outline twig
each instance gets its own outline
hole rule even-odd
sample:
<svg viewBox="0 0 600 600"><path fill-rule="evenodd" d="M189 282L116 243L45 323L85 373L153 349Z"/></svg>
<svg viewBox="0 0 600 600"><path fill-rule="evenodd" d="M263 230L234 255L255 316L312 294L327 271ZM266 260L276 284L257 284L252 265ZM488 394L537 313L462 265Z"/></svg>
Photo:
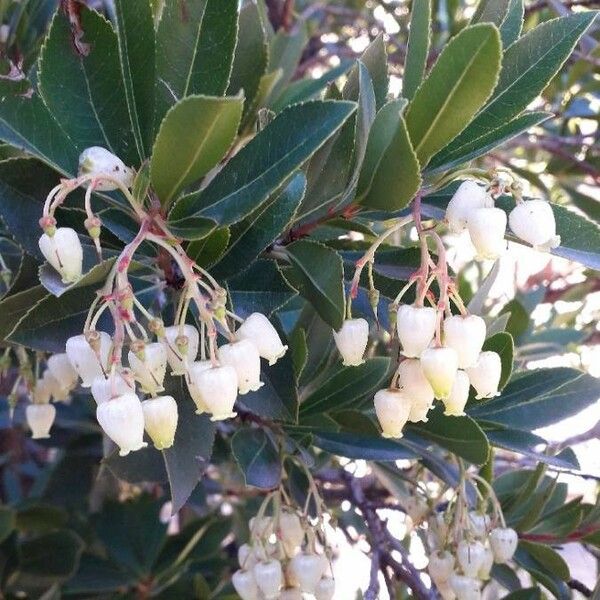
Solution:
<svg viewBox="0 0 600 600"><path fill-rule="evenodd" d="M594 592L583 583L575 579L572 579L567 582L567 584L570 588L575 590L579 592L589 599Z"/></svg>

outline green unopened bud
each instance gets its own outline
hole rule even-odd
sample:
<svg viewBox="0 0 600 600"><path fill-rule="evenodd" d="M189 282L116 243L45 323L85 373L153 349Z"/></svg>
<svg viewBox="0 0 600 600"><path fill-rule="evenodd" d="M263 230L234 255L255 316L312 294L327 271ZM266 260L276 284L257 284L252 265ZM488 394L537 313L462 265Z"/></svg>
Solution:
<svg viewBox="0 0 600 600"><path fill-rule="evenodd" d="M94 352L97 353L100 351L101 343L101 337L99 332L95 330L92 330L85 333L85 338L88 343Z"/></svg>
<svg viewBox="0 0 600 600"><path fill-rule="evenodd" d="M130 285L119 294L119 301L122 309L128 312L133 311L134 305L134 295Z"/></svg>
<svg viewBox="0 0 600 600"><path fill-rule="evenodd" d="M84 222L84 225L88 232L91 238L95 240L99 238L101 233L101 229L102 223L101 219L96 216L87 218Z"/></svg>
<svg viewBox="0 0 600 600"><path fill-rule="evenodd" d="M226 317L226 311L225 306L219 306L214 309L214 313L215 319L216 319L220 322L224 322Z"/></svg>
<svg viewBox="0 0 600 600"><path fill-rule="evenodd" d="M165 335L165 329L163 320L159 318L152 318L148 323L148 329L158 337L162 339Z"/></svg>
<svg viewBox="0 0 600 600"><path fill-rule="evenodd" d="M374 288L370 289L368 294L369 300L370 305L375 315L377 316L379 302L380 300L380 294L379 290Z"/></svg>
<svg viewBox="0 0 600 600"><path fill-rule="evenodd" d="M145 361L145 343L141 340L137 340L133 342L132 341L130 349L141 362Z"/></svg>
<svg viewBox="0 0 600 600"><path fill-rule="evenodd" d="M388 317L390 325L390 333L393 338L396 328L397 320L398 304L393 303L388 306Z"/></svg>
<svg viewBox="0 0 600 600"><path fill-rule="evenodd" d="M51 216L43 216L38 221L40 226L43 230L49 237L53 237L56 232L56 219Z"/></svg>
<svg viewBox="0 0 600 600"><path fill-rule="evenodd" d="M175 343L178 350L182 356L186 356L188 352L189 342L189 338L185 335L180 335L175 338Z"/></svg>

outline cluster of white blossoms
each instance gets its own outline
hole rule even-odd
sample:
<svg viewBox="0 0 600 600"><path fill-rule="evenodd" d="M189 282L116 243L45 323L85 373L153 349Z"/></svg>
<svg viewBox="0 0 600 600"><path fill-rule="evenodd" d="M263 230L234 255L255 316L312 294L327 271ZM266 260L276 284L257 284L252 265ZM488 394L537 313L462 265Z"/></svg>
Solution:
<svg viewBox="0 0 600 600"><path fill-rule="evenodd" d="M239 570L234 573L232 582L241 600L302 600L308 597L317 600L332 600L335 590L335 583L331 573L330 561L325 553L318 552L315 544L316 532L308 520L300 516L291 508L284 508L275 516L265 516L261 514L251 519L249 525L251 536L250 543L242 545L238 552Z"/></svg>
<svg viewBox="0 0 600 600"><path fill-rule="evenodd" d="M484 512L473 510L468 512L456 510L454 517L448 512L435 513L428 521L428 542L430 546L428 573L444 600L480 600L483 582L490 580L490 573L494 564L504 564L512 559L518 544L518 537L516 531L505 526L492 526L492 517Z"/></svg>
<svg viewBox="0 0 600 600"><path fill-rule="evenodd" d="M235 417L234 406L238 397L261 388L261 357L273 365L287 350L275 328L264 314L254 312L244 320L227 309L227 293L210 274L192 261L160 216L147 214L128 190L133 181L133 173L116 157L102 148L90 148L81 155L79 176L72 180L64 180L49 193L40 222L44 232L40 240L40 248L50 264L58 271L65 283L76 281L82 274L82 246L76 233L72 229L56 227L54 212L70 192L80 186L86 187L86 226L100 253L100 221L91 211L91 192L119 189L129 201L140 220L140 229L136 237L123 249L91 307L82 334L67 339L65 358L84 388L89 388L97 404L97 419L103 430L119 446L121 456L145 447L144 432L148 435L157 449L168 449L174 442L178 419L178 400L164 393L164 383L168 365L172 374L183 376L198 414L208 413L213 421ZM161 319L147 310L136 297L128 277L128 269L139 246L144 240L169 253L186 281L180 294L174 324L166 328ZM114 334L98 330L98 321L106 309L112 315ZM228 342L217 347L217 337L220 333Z"/></svg>
<svg viewBox="0 0 600 600"><path fill-rule="evenodd" d="M449 202L446 213L446 219L449 229L454 233L460 233L466 229L475 248L479 259L496 259L506 251L505 237L507 224L507 215L501 208L495 207L493 197L486 188L468 179L461 184ZM508 218L508 223L514 235L539 250L549 250L560 245L560 237L556 235L556 224L553 210L548 202L538 199L522 200L518 186L513 188L516 204ZM511 189L506 186L500 185L501 191Z"/></svg>

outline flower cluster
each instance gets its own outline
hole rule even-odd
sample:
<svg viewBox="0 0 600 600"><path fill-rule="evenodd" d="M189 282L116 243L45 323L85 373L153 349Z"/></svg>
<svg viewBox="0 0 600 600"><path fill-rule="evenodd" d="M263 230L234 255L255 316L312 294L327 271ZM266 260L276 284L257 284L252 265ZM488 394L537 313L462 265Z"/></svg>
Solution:
<svg viewBox="0 0 600 600"><path fill-rule="evenodd" d="M319 552L317 546L318 532L305 515L300 515L290 507L285 507L272 516L265 516L261 510L257 516L251 519L249 525L251 537L249 544L243 544L238 551L239 570L234 573L232 580L234 587L242 600L302 600L305 594L318 600L332 600L335 590L335 582L331 575L330 561L325 552Z"/></svg>
<svg viewBox="0 0 600 600"><path fill-rule="evenodd" d="M40 223L45 231L39 242L41 250L66 284L76 281L82 274L82 246L76 233L68 228L57 228L54 212L71 191L86 185L87 228L100 254L100 221L91 211L91 190L107 191L120 189L134 209L140 221L139 233L122 251L91 307L82 333L67 339L65 357L85 388L89 388L97 404L97 419L106 434L119 446L121 456L144 447L144 431L158 449L169 448L174 442L178 419L178 405L174 397L164 394L164 383L168 365L172 374L183 376L198 414L208 413L214 421L235 417L233 410L238 396L261 388L261 357L273 365L286 351L277 331L264 314L253 313L244 320L227 309L228 294L207 271L195 264L158 214L147 213L128 191L133 181L133 174L118 158L101 148L89 148L80 157L80 175L75 180L64 180L50 192ZM185 279L172 325L166 327L160 317L147 310L136 296L127 274L135 254L142 242L150 242L169 255ZM114 326L114 335L98 329L99 320L106 310L111 314ZM228 342L217 346L217 338L220 333ZM151 397L141 401L140 394Z"/></svg>

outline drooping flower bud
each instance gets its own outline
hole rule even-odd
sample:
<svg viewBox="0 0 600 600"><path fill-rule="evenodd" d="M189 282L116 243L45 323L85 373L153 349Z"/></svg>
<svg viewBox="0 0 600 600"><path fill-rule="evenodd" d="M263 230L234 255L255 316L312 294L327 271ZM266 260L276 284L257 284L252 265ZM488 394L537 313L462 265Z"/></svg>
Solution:
<svg viewBox="0 0 600 600"><path fill-rule="evenodd" d="M399 438L403 436L402 431L409 417L412 403L410 398L404 391L397 389L382 389L375 394L374 403L376 414L382 429L382 436L386 438Z"/></svg>
<svg viewBox="0 0 600 600"><path fill-rule="evenodd" d="M136 395L130 393L118 397L98 405L96 412L97 420L107 436L113 440L120 448L119 456L125 456L148 445L143 441L144 429L144 416L140 400Z"/></svg>
<svg viewBox="0 0 600 600"><path fill-rule="evenodd" d="M56 413L56 408L52 405L47 403L45 404L29 404L26 408L26 421L32 432L32 439L46 439L50 437L49 433L55 419Z"/></svg>
<svg viewBox="0 0 600 600"><path fill-rule="evenodd" d="M449 551L439 551L430 555L429 559L428 572L432 580L437 584L448 581L453 573L455 561L454 557Z"/></svg>
<svg viewBox="0 0 600 600"><path fill-rule="evenodd" d="M467 370L470 382L477 392L476 399L491 398L497 395L502 371L502 366L500 357L496 352L488 351L484 351L479 356L478 360L472 367Z"/></svg>
<svg viewBox="0 0 600 600"><path fill-rule="evenodd" d="M279 596L279 600L303 600L303 594L299 588L290 587L281 591Z"/></svg>
<svg viewBox="0 0 600 600"><path fill-rule="evenodd" d="M126 187L129 188L133 185L134 176L133 171L127 167L120 158L113 154L103 147L94 146L86 149L79 155L79 175L89 175L99 177L94 189L101 191L109 191L117 189L117 185L102 178L103 175L119 181Z"/></svg>
<svg viewBox="0 0 600 600"><path fill-rule="evenodd" d="M237 375L240 396L252 391L256 391L265 384L260 381L261 369L260 356L256 347L250 340L246 339L230 343L219 347L218 354L220 362L224 365L233 367Z"/></svg>
<svg viewBox="0 0 600 600"><path fill-rule="evenodd" d="M482 208L488 208L494 206L493 200L484 187L472 180L462 182L448 204L446 212L446 218L450 231L454 233L459 233L466 229L468 217L475 209Z"/></svg>
<svg viewBox="0 0 600 600"><path fill-rule="evenodd" d="M305 533L300 519L297 514L287 511L282 511L280 516L279 525L279 536L284 547L285 552L288 557L293 557L303 541Z"/></svg>
<svg viewBox="0 0 600 600"><path fill-rule="evenodd" d="M190 364L188 374L186 377L186 381L189 393L196 406L196 414L202 414L208 412L210 412L204 400L200 391L196 386L195 382L201 372L211 368L212 364L210 360L202 360L200 361L196 361Z"/></svg>
<svg viewBox="0 0 600 600"><path fill-rule="evenodd" d="M242 544L238 549L238 562L242 570L251 570L258 561L255 553L253 548L248 544Z"/></svg>
<svg viewBox="0 0 600 600"><path fill-rule="evenodd" d="M142 401L142 406L146 431L152 440L155 446L159 451L173 446L178 420L178 408L175 399L171 396L160 396Z"/></svg>
<svg viewBox="0 0 600 600"><path fill-rule="evenodd" d="M92 396L98 405L108 401L116 397L127 394L135 393L135 384L133 386L122 377L120 373L115 373L107 378L102 375L94 378L90 389Z"/></svg>
<svg viewBox="0 0 600 600"><path fill-rule="evenodd" d="M422 353L429 345L434 337L437 321L437 310L431 307L421 307L406 305L402 305L398 308L397 317L397 329L399 340L402 346L402 353L409 358L419 358Z"/></svg>
<svg viewBox="0 0 600 600"><path fill-rule="evenodd" d="M70 389L62 387L56 378L51 374L49 370L46 370L43 375L42 379L46 387L49 391L54 401L59 402L68 402L70 395Z"/></svg>
<svg viewBox="0 0 600 600"><path fill-rule="evenodd" d="M456 553L457 561L466 577L476 577L479 570L483 564L485 557L485 549L481 542L477 541L470 542L466 540L461 540L458 544Z"/></svg>
<svg viewBox="0 0 600 600"><path fill-rule="evenodd" d="M445 513L441 512L437 512L428 519L428 540L431 545L436 548L441 549L444 547L448 534L449 527L445 517Z"/></svg>
<svg viewBox="0 0 600 600"><path fill-rule="evenodd" d="M471 240L477 252L477 260L483 260L487 259L494 260L501 256L506 251L506 242L504 236L506 231L507 219L506 214L501 208L481 208L473 211L469 216L467 225Z"/></svg>
<svg viewBox="0 0 600 600"><path fill-rule="evenodd" d="M560 245L561 237L556 235L556 225L554 213L551 206L548 202L538 199L519 202L509 215L509 225L514 234L522 240L532 245L535 249L547 251Z"/></svg>
<svg viewBox="0 0 600 600"><path fill-rule="evenodd" d="M186 324L181 327L176 325L165 328L164 332L167 351L167 359L173 375L182 375L186 373L189 365L195 361L198 352L199 344L199 333L196 327Z"/></svg>
<svg viewBox="0 0 600 600"><path fill-rule="evenodd" d="M480 600L481 596L481 582L478 580L468 576L454 574L450 578L450 585L458 600Z"/></svg>
<svg viewBox="0 0 600 600"><path fill-rule="evenodd" d="M369 330L369 324L365 319L361 318L344 320L341 329L332 333L338 350L345 366L357 366L364 363L363 356L368 342Z"/></svg>
<svg viewBox="0 0 600 600"><path fill-rule="evenodd" d="M107 333L103 332L93 331L88 335L93 345L93 348L84 334L69 338L66 343L66 353L73 369L77 372L82 381L82 387L90 387L95 377L106 375L108 362L112 343L111 338Z"/></svg>
<svg viewBox="0 0 600 600"><path fill-rule="evenodd" d="M316 586L314 595L316 600L332 600L334 596L335 592L335 582L333 578L327 577L322 577L319 581Z"/></svg>
<svg viewBox="0 0 600 600"><path fill-rule="evenodd" d="M163 391L163 384L166 373L167 357L167 352L165 346L159 342L156 342L145 345L140 351L136 352L132 350L128 352L128 361L136 379L140 382L142 390L147 393L155 393Z"/></svg>
<svg viewBox="0 0 600 600"><path fill-rule="evenodd" d="M453 590L451 586L449 581L445 582L440 582L436 584L437 590L441 596L442 600L456 600L456 595Z"/></svg>
<svg viewBox="0 0 600 600"><path fill-rule="evenodd" d="M282 342L277 331L264 314L260 313L253 313L245 319L245 320L237 330L235 335L240 339L248 339L256 346L261 357L269 361L269 365L273 365L287 352L287 346L282 344Z"/></svg>
<svg viewBox="0 0 600 600"><path fill-rule="evenodd" d="M232 583L237 593L242 600L259 600L260 596L258 586L252 571L238 570L232 575Z"/></svg>
<svg viewBox="0 0 600 600"><path fill-rule="evenodd" d="M434 393L432 387L423 373L420 360L416 359L405 359L399 364L398 371L398 382L399 386L406 394L410 399L412 403L409 418L411 422L427 421L427 414L433 403L434 399Z"/></svg>
<svg viewBox="0 0 600 600"><path fill-rule="evenodd" d="M484 548L485 553L483 563L477 575L478 579L485 581L489 580L491 572L494 562L494 556L491 548L486 545Z"/></svg>
<svg viewBox="0 0 600 600"><path fill-rule="evenodd" d="M52 375L59 383L63 388L70 389L77 385L78 375L72 366L70 361L66 353L61 353L50 356L47 361L47 368Z"/></svg>
<svg viewBox="0 0 600 600"><path fill-rule="evenodd" d="M190 375L200 398L204 401L213 421L223 420L237 416L233 409L237 397L238 385L237 373L233 367L225 365L218 367L212 367L208 369L200 370L199 372L191 370Z"/></svg>
<svg viewBox="0 0 600 600"><path fill-rule="evenodd" d="M41 378L36 381L34 388L32 392L32 400L34 404L46 404L50 402L52 392L48 381Z"/></svg>
<svg viewBox="0 0 600 600"><path fill-rule="evenodd" d="M60 227L55 230L54 235L51 236L46 233L42 234L38 243L40 250L48 262L61 276L63 283L67 284L75 282L82 276L83 252L82 245L76 232L72 228L64 227Z"/></svg>
<svg viewBox="0 0 600 600"><path fill-rule="evenodd" d="M459 368L463 369L473 366L477 360L481 351L486 335L486 328L485 321L480 317L476 315L455 315L445 319L443 325L444 345L453 349L458 353Z"/></svg>
<svg viewBox="0 0 600 600"><path fill-rule="evenodd" d="M518 542L518 536L516 531L511 528L495 528L490 532L489 541L494 557L494 561L499 564L505 563L512 558L517 548Z"/></svg>
<svg viewBox="0 0 600 600"><path fill-rule="evenodd" d="M490 518L488 514L473 510L468 513L470 530L475 537L483 541L487 536L490 525Z"/></svg>
<svg viewBox="0 0 600 600"><path fill-rule="evenodd" d="M259 562L254 566L253 571L254 577L258 587L264 596L265 600L274 600L278 598L279 592L283 582L283 574L281 565L278 560L268 560L270 561Z"/></svg>
<svg viewBox="0 0 600 600"><path fill-rule="evenodd" d="M435 397L442 400L449 398L452 390L458 368L458 355L454 349L445 347L427 348L421 355L421 365L423 372L433 389Z"/></svg>
<svg viewBox="0 0 600 600"><path fill-rule="evenodd" d="M449 397L443 400L445 408L444 414L448 416L464 416L464 409L467 403L469 396L470 381L466 372L458 369Z"/></svg>
<svg viewBox="0 0 600 600"><path fill-rule="evenodd" d="M252 536L260 538L268 538L273 532L274 522L272 517L263 515L262 517L256 516L252 517L249 521L249 528Z"/></svg>
<svg viewBox="0 0 600 600"><path fill-rule="evenodd" d="M291 559L290 566L302 592L310 594L314 594L317 585L327 568L327 560L323 555L307 552L301 552Z"/></svg>

